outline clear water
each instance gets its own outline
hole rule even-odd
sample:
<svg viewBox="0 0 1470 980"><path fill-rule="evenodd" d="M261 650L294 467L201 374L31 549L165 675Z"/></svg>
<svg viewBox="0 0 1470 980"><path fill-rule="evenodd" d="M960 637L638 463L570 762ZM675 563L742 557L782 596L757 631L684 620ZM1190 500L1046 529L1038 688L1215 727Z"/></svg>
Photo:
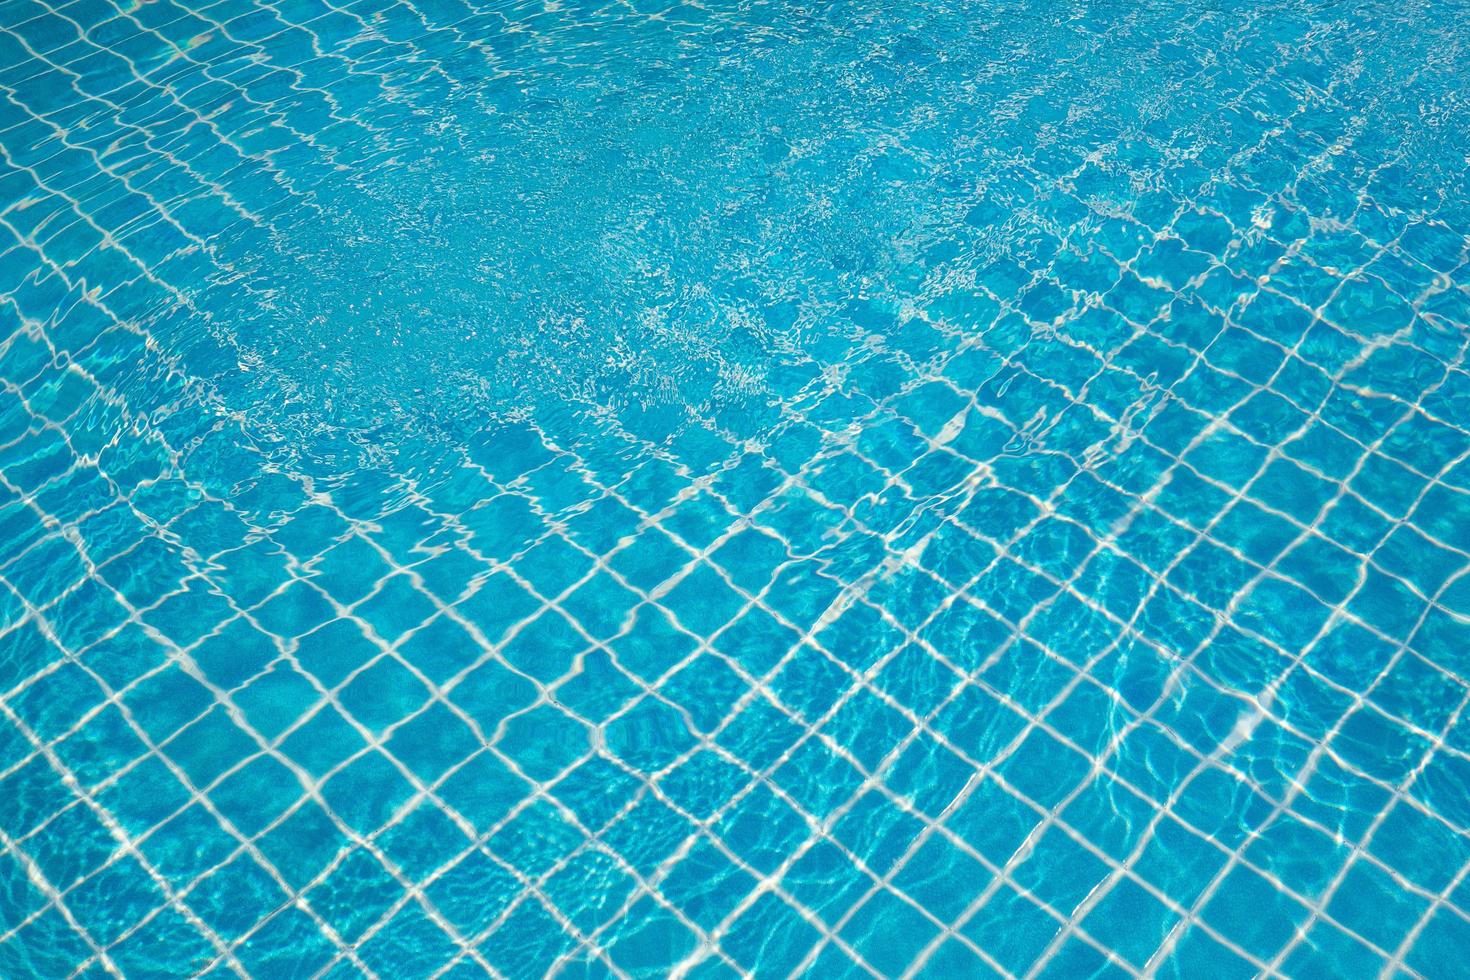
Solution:
<svg viewBox="0 0 1470 980"><path fill-rule="evenodd" d="M1456 2L640 2L7 0L0 4L0 976L448 976L1463 976L1470 943L1470 379L1465 362L1470 311L1470 6Z"/></svg>

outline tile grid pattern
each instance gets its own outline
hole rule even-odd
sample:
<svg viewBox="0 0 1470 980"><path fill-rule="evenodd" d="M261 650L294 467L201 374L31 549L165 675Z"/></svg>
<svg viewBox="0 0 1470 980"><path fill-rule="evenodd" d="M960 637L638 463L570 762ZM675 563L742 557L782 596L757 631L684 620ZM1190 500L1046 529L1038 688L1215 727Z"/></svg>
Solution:
<svg viewBox="0 0 1470 980"><path fill-rule="evenodd" d="M128 418L126 399L77 363L85 348L70 350L17 291L5 296L20 325L5 342L7 392L27 422L0 452L16 461L3 475L9 521L23 509L42 531L0 566L0 578L18 612L6 632L17 642L34 633L63 654L0 693L0 711L25 741L0 778L19 786L40 766L50 769L69 793L23 832L0 840L46 901L0 934L0 945L30 940L30 932L59 915L89 949L90 962L118 976L128 968L109 953L172 913L198 934L210 949L209 963L250 973L238 951L295 908L330 946L328 962L376 972L359 952L426 921L448 938L446 969L469 963L508 976L485 952L496 947L496 933L521 915L550 921L573 942L553 959L564 967L584 955L619 976L628 973L619 951L636 938L651 903L695 937L687 965L717 961L747 971L751 962L723 947L743 922L792 914L816 936L794 965L821 968L837 957L873 973L918 972L971 955L1000 973L1037 973L1084 948L1130 975L1151 972L1184 953L1180 940L1202 936L1257 971L1286 973L1291 952L1311 937L1314 922L1352 938L1400 968L1414 972L1414 941L1433 924L1463 931L1466 914L1454 898L1466 866L1434 889L1371 850L1378 829L1396 812L1462 838L1465 829L1412 793L1423 773L1438 759L1462 767L1470 757L1450 740L1470 684L1435 656L1441 651L1413 645L1432 613L1461 624L1465 614L1445 599L1462 577L1470 554L1445 539L1433 542L1453 571L1429 586L1409 574L1400 560L1362 555L1357 581L1335 602L1277 564L1302 543L1337 543L1323 526L1340 501L1350 500L1410 533L1417 530L1353 486L1370 459L1387 458L1411 473L1422 485L1402 514L1419 512L1433 491L1458 500L1467 494L1453 480L1464 449L1432 471L1378 452L1395 432L1421 419L1456 430L1452 421L1422 405L1441 385L1464 383L1463 348L1426 350L1405 331L1384 341L1358 335L1328 314L1339 291L1385 256L1412 260L1397 244L1363 240L1371 255L1349 274L1321 268L1287 242L1268 275L1299 259L1336 280L1334 291L1314 306L1262 284L1255 295L1289 302L1319 327L1353 340L1362 353L1325 375L1329 391L1376 399L1402 412L1378 437L1362 439L1324 419L1280 380L1288 366L1311 365L1306 332L1288 345L1236 322L1251 301L1209 311L1224 330L1282 353L1276 373L1260 384L1211 361L1207 344L1198 349L1169 335L1166 319L1130 317L1130 290L1164 285L1138 272L1181 219L1211 213L1230 225L1235 241L1249 238L1227 215L1183 207L1162 231L1138 224L1139 254L1114 260L1113 287L1079 296L1078 303L1037 328L1061 330L1060 343L1098 365L1075 389L1026 365L1025 351L988 350L979 342L927 365L897 350L891 359L909 376L895 393L872 399L831 371L786 406L780 434L813 431L821 436L817 454L793 460L773 446L744 445L720 470L691 480L672 502L656 507L602 476L597 463L533 429L546 461L505 481L474 459L464 460L473 500L525 507L542 529L506 557L481 550L466 515L440 510L433 496L403 486L406 506L436 530L405 560L385 522L362 519L302 481L303 515L335 520L334 547L300 561L287 543L266 544L284 562L281 580L262 593L230 580L229 558L259 543L206 554L186 543L190 515L206 509L233 513L258 541L274 542L282 528L260 524L184 472L187 455L155 428L149 436L172 463L166 476L133 484L143 490L171 483L190 491L191 503L179 513L149 514L149 498L113 472L86 443L88 419L62 413L69 406L55 381L81 386ZM1217 421L1205 424L1174 451L1149 436L1153 417L1115 419L1088 390L1113 374L1148 381L1065 329L1088 312L1114 313L1140 339L1179 350L1190 366L1185 370L1242 381L1249 390L1225 408L1194 404L1176 386L1157 407L1196 410ZM1321 761L1386 795L1331 882L1309 896L1251 857L1251 847L1282 821L1340 840L1338 829L1293 805L1309 792ZM1118 439L1157 453L1163 468L1148 487L1129 490L1102 477L1074 453L1046 448L1048 432L1013 422L979 375L944 371L971 354L1038 386ZM1195 545L1217 547L1242 566L1247 579L1222 602L1201 607L1219 613L1187 651L1139 626L1156 600L1195 602L1174 578ZM1371 937L1332 912L1333 898L1356 867L1388 879L1426 904L1396 945ZM369 855L397 886L396 898L350 940L317 910L312 891L322 889L357 855ZM1211 901L1232 883L1263 881L1308 917L1289 941L1266 951L1232 922L1212 923ZM668 894L669 883L695 849L708 849L753 884L736 905L710 923L697 922ZM1142 960L1131 959L1089 929L1089 915L1125 884L1143 893L1175 921ZM158 888L158 903L98 936L73 913L70 900L131 858ZM1041 496L993 476L1002 458L971 456L956 446L974 419L997 423L1006 442L1023 440L1070 472ZM990 880L956 915L940 915L906 885L906 873L936 840L985 871ZM1195 781L1220 774L1270 810L1232 847L1175 809ZM1101 884L1075 905L1056 907L1022 871L1051 835L1059 833L1107 869ZM216 927L203 920L210 883L248 859L281 890L280 911L249 924ZM33 853L54 837L74 810L92 813L119 848L81 876L61 886L49 881ZM1061 927L1043 951L1021 969L967 929L1015 895ZM321 813L349 845L303 883L288 878L262 845L296 815ZM231 841L229 853L196 874L163 873L148 856L147 841L175 822L203 811ZM1094 840L1067 812L1103 781L1142 800L1151 812L1141 833L1121 855ZM366 834L341 813L325 789L360 764L387 765L412 792ZM1137 868L1162 827L1175 825L1220 863L1194 896L1177 896ZM589 930L552 897L552 883L593 858L634 883L627 898ZM301 622L296 609L345 625L373 652L333 682L319 676L300 657L305 636L282 631L279 622ZM1387 657L1361 692L1331 678L1311 663L1318 644L1345 622L1387 645ZM812 564L836 551L813 527L829 527L843 544L872 549L877 565L855 583L818 583L834 600L813 617L780 608L808 592L799 585ZM859 896L829 919L785 883L819 848L838 853L861 876ZM456 921L434 887L473 861L514 881L514 897L493 918ZM659 804L680 818L688 836L649 869L608 841L605 831L640 808ZM1260 583L1283 583L1327 612L1304 644L1282 643L1260 619L1239 615ZM160 765L186 791L183 801L137 833L109 810L107 790ZM522 786L514 805L489 825L457 808L443 793L476 760L494 760ZM436 813L462 834L465 846L423 875L379 842L416 814ZM983 789L1035 820L1009 854L992 855L951 825ZM1356 716L1379 717L1421 746L1417 758L1391 779L1336 744ZM577 494L622 510L633 531L602 548L582 543L575 529L577 515L545 509L538 484L563 478ZM24 204L6 209L3 225L14 238L13 251L33 252L40 268L116 328L150 339L148 331L113 314L38 238ZM229 782L273 762L293 801L258 829L224 813L217 800ZM900 717L902 734L877 761L866 765L830 728L857 697L871 698ZM864 910L905 908L933 935L897 972L862 947ZM126 764L88 783L61 750L104 719L119 719L144 751ZM287 668L312 688L309 707L272 735L255 724L239 699L261 679ZM1200 663L1225 629L1281 659L1262 690L1237 691ZM602 745L624 721L674 713L688 732L683 750L644 766ZM210 643L240 623L269 641L273 655L261 670L228 687L213 680L199 659ZM343 701L355 683L384 669L411 676L425 698L400 717L378 727ZM421 719L448 729L456 718L479 746L452 766L427 775L393 739ZM157 738L135 711L150 684L179 676L191 677L211 697L197 714ZM564 798L574 774L601 765L640 787L601 827L590 826ZM187 571L174 590L137 605L109 570L125 576L130 557L147 542L165 542ZM1334 487L1333 495L1309 520L1249 495L1278 460ZM470 677L492 665L535 691L533 701L500 716L492 730L455 699ZM1456 694L1452 709L1437 724L1421 724L1373 693L1396 676L1400 663ZM702 724L669 686L696 665L717 664L742 692L713 724ZM1438 383L1416 386L1409 398L1356 385L1349 379L1381 350L1438 365ZM1182 755L1186 770L1159 791L1110 761L1135 733L1148 732ZM1314 733L1275 708L1278 693L1294 673L1345 697L1351 706ZM438 680L404 651L435 624L455 623L480 651L474 661ZM689 652L648 678L618 655L642 617L663 617ZM780 855L742 855L751 842L727 840L744 804L795 816L797 843ZM507 748L524 726L565 723L594 734L585 753L530 766ZM847 796L815 805L781 773L807 744L849 770ZM749 615L767 617L794 639L762 673L722 648L722 636ZM85 672L103 698L56 731L32 717L48 679ZM1289 526L1292 539L1267 561L1213 532L1245 503ZM340 718L362 743L348 756L316 771L286 747L315 718ZM1062 608L1104 623L1110 638L1080 663L1044 641L1048 612ZM630 696L597 719L560 695L584 675L590 657L605 657ZM167 657L115 687L89 655L134 629ZM700 817L664 787L684 766L731 768L738 788L718 795L717 806ZM1095 672L1131 656L1152 655L1168 665L1168 684L1140 707ZM1034 708L1005 686L1005 670L1018 650L1039 654L1065 679L1050 700ZM1265 785L1238 758L1264 727L1284 742L1310 746L1305 762ZM1336 432L1357 447L1357 460L1340 478L1292 455L1290 443L1316 425ZM1133 524L1144 517L1163 520L1189 537L1157 571L1118 545ZM1213 476L1192 458L1222 432L1265 453L1240 486ZM1407 630L1384 630L1352 605L1370 582L1386 581L1421 605ZM1273 393L1292 405L1303 421L1285 438L1261 440L1230 421L1254 400ZM1052 720L1074 697L1105 699L1126 720L1096 747L1083 740L1097 732L1066 731ZM867 665L851 664L825 634L856 614L883 625L892 642ZM514 645L540 622L571 634L567 670L544 678ZM315 575L335 549L380 561L385 571L361 595L335 596L330 575ZM543 864L495 842L536 819L573 833L566 853ZM800 734L765 763L742 751L735 731L758 711L789 724ZM491 583L510 588L535 606L497 637L461 609L481 598L492 603ZM57 547L78 554L83 575L36 602L21 575ZM605 633L566 604L591 586L624 590L629 617ZM1226 501L1204 520L1171 511L1158 503L1179 473L1219 492ZM1010 531L989 533L971 523L985 491L1014 495L1030 505L1034 516ZM119 618L73 649L66 638L70 598L110 598ZM194 601L205 590L219 617L186 641L153 624L172 602ZM112 555L95 555L83 526L104 514L122 512L147 534ZM848 817L907 822L918 828L897 855L858 853L876 839L841 827ZM44 501L90 469L106 487L98 506L74 518L50 512ZM231 725L246 738L240 757L176 762L174 752L187 754L205 725ZM555 549L586 564L575 581L540 586L524 572L538 548ZM1122 499L1127 507L1103 528L1068 510L1069 494L1085 484ZM1071 535L1083 551L1063 575L1022 550L1038 533ZM949 685L931 705L905 704L902 670L919 657ZM1142 575L1143 594L1130 611L1113 608L1099 595L1099 566L1113 565L1115 575ZM955 731L967 707L992 724L1015 718L993 751L979 755ZM867 498L834 500L823 491L823 474L841 466L865 467L875 489ZM4 159L104 239L118 236L34 167ZM617 560L649 540L668 541L667 575L650 583ZM1225 732L1178 732L1180 698L1224 705ZM794 669L835 671L839 681L827 706L796 704L808 691L782 682ZM1015 569L1045 594L1019 615L986 589ZM992 649L940 643L951 619L970 617L1004 637ZM1078 779L1054 793L1026 782L1049 756L1077 760ZM863 448L865 432L901 432L916 455L890 464ZM917 622L906 622L881 597L910 585L935 599ZM930 565L929 554L949 547L979 548L987 563L961 565L963 582ZM774 483L744 506L723 491L752 462ZM703 544L675 523L692 505L709 505L712 532ZM189 307L191 300L156 267L137 257L135 275ZM34 440L52 439L61 469L33 480ZM704 628L698 606L707 595L731 595L732 616ZM474 568L469 590L450 599L434 587L450 567ZM398 593L412 596L425 618L408 624L374 622L368 612L413 608ZM629 432L610 433L677 472L679 459ZM722 560L719 551L740 546L772 548L769 565ZM1028 286L1011 297L990 293L1002 317L1027 317ZM962 474L930 514L923 482ZM299 194L267 153L239 153L262 164L287 195ZM46 351L29 376L9 370L38 344ZM410 42L408 60L433 70L434 59ZM700 421L729 443L741 442L714 418ZM956 792L922 799L955 772ZM1031 283L1070 288L1054 269ZM935 414L916 410L932 398L957 410ZM1463 238L1448 283L1464 267ZM754 587L744 581L752 567L767 579Z"/></svg>

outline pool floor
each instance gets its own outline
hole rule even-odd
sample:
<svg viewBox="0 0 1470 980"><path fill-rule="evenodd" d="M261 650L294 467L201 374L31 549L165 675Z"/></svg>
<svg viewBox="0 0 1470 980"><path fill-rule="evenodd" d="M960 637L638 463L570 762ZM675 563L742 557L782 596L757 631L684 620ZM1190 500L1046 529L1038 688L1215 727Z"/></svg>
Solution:
<svg viewBox="0 0 1470 980"><path fill-rule="evenodd" d="M0 977L505 977L1465 977L1470 969L1470 337L1470 7L1452 3L984 3L379 0L7 0L0 4Z"/></svg>

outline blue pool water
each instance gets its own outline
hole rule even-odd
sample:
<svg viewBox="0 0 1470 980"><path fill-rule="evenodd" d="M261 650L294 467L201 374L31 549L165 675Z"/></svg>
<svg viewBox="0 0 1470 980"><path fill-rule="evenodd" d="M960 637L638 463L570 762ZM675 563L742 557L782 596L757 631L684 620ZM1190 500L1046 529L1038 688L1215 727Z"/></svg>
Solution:
<svg viewBox="0 0 1470 980"><path fill-rule="evenodd" d="M1470 975L1470 238L1470 6L1463 2L779 2L384 0L3 0L0 4L0 977L329 976L1453 977Z"/></svg>

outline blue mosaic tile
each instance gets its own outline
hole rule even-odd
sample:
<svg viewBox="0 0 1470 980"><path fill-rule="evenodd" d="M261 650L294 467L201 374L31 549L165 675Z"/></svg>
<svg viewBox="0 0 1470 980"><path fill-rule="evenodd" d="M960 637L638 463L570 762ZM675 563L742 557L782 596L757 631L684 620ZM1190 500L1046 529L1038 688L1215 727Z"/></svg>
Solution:
<svg viewBox="0 0 1470 980"><path fill-rule="evenodd" d="M1470 932L1470 576L1470 185L1461 57L1469 40L1458 5L1053 6L490 3L477 0L12 1L0 7L0 976L1181 976L1460 976Z"/></svg>

